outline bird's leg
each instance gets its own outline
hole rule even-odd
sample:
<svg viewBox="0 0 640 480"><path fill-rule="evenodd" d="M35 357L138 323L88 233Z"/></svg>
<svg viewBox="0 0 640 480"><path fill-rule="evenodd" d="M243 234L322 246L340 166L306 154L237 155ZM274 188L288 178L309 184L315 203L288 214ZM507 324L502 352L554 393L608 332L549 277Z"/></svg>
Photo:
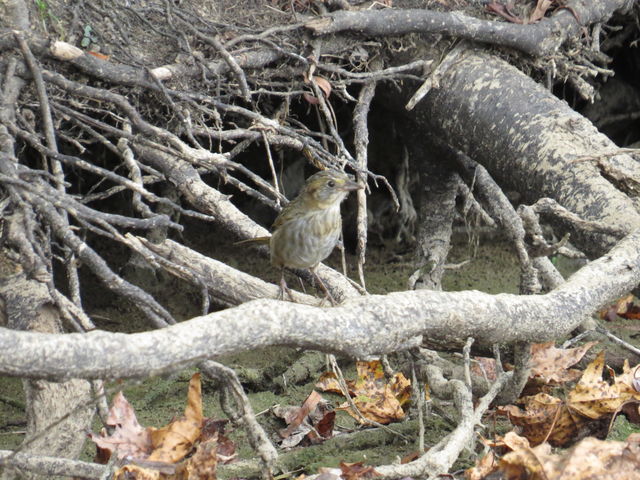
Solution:
<svg viewBox="0 0 640 480"><path fill-rule="evenodd" d="M280 291L278 296L278 300L284 300L284 296L285 292L286 292L291 302L295 302L291 291L288 287L285 280L284 273L284 266L281 270L280 287Z"/></svg>
<svg viewBox="0 0 640 480"><path fill-rule="evenodd" d="M332 306L336 307L338 303L329 291L324 283L317 274L315 270L316 266L309 269L309 270L321 289L325 294L326 295L325 299L328 299Z"/></svg>

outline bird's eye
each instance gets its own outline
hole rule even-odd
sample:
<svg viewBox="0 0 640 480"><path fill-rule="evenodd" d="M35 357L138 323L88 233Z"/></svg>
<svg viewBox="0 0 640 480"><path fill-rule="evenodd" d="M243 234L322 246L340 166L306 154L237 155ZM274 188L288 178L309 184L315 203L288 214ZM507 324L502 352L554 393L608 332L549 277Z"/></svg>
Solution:
<svg viewBox="0 0 640 480"><path fill-rule="evenodd" d="M332 188L336 186L336 182L333 180L329 180L327 183L328 186Z"/></svg>

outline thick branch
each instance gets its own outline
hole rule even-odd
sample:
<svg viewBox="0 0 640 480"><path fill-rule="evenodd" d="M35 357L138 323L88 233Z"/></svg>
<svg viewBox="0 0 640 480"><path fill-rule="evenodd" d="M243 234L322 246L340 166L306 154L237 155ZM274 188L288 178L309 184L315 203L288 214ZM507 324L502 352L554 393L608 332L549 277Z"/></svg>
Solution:
<svg viewBox="0 0 640 480"><path fill-rule="evenodd" d="M158 263L167 271L178 277L206 287L213 297L225 305L238 305L242 303L260 298L277 298L280 291L279 286L264 281L243 272L237 270L221 262L198 253L189 248L171 240L166 240L159 244L155 244L143 238L127 235L128 244L151 263ZM295 302L318 306L321 300L312 296L291 290Z"/></svg>
<svg viewBox="0 0 640 480"><path fill-rule="evenodd" d="M525 25L478 19L459 12L440 12L423 9L394 9L351 11L338 11L324 17L310 21L305 25L316 35L350 31L374 35L398 35L410 33L444 34L482 42L514 48L535 56L549 55L557 50L566 39L577 34L584 25L606 21L617 10L627 8L630 2L626 0L602 0L598 1L571 1L571 9L563 9L553 16L533 24Z"/></svg>
<svg viewBox="0 0 640 480"><path fill-rule="evenodd" d="M628 233L640 227L640 216L631 199L604 178L593 163L576 160L586 155L609 155L619 152L618 147L594 127L589 121L523 73L501 59L476 50L466 50L461 58L444 73L439 88L433 89L410 113L411 117L422 129L452 145L483 165L502 187L521 192L525 201L534 202L542 197L549 197L585 220L598 220ZM600 256L617 240L607 232L596 233L586 230L581 224L564 227L571 231L574 244L591 256ZM400 102L404 104L412 92L407 90ZM626 157L631 162L629 155L619 154L619 158ZM394 94L391 89L385 94Z"/></svg>
<svg viewBox="0 0 640 480"><path fill-rule="evenodd" d="M67 476L72 475L76 477L87 478L101 478L105 471L106 466L64 458L41 456L4 450L0 450L0 465L5 465L14 467L21 470L22 472L27 471L37 472L44 475L58 475Z"/></svg>
<svg viewBox="0 0 640 480"><path fill-rule="evenodd" d="M53 335L29 333L0 329L0 373L36 378L63 379L71 377L92 378L129 378L146 376L180 368L208 358L273 345L282 344L346 354L357 357L391 352L406 347L408 341L420 335L454 344L472 336L480 346L519 341L544 341L564 335L580 324L584 316L633 288L640 282L640 229L624 239L608 254L584 267L565 283L548 294L536 296L492 295L474 291L454 292L415 291L349 299L340 307L326 309L271 300L258 300L230 309L194 319L160 330L129 335L97 331L86 334Z"/></svg>

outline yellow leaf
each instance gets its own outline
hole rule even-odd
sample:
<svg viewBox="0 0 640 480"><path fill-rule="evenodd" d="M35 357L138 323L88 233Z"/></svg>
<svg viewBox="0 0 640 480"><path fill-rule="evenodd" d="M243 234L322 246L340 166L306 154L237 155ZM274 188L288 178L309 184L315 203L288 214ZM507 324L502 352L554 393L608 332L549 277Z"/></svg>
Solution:
<svg viewBox="0 0 640 480"><path fill-rule="evenodd" d="M157 461L171 463L176 463L187 455L198 438L200 437L203 419L202 408L201 385L200 374L196 373L192 377L189 384L188 398L184 417L180 417L167 425L159 429L154 429L151 434L154 450L148 458L149 461Z"/></svg>

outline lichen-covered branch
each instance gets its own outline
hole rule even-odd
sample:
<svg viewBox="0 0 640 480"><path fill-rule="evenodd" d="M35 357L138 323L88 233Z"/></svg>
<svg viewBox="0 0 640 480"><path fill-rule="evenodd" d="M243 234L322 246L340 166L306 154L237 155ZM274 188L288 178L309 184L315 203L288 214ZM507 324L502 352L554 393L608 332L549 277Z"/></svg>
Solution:
<svg viewBox="0 0 640 480"><path fill-rule="evenodd" d="M181 368L208 358L270 345L284 344L345 354L356 357L387 353L417 345L410 341L423 334L425 339L457 345L461 338L473 337L480 346L521 341L546 341L568 333L582 322L584 316L632 288L640 282L640 230L627 237L606 255L584 267L561 286L543 296L491 295L475 291L455 292L414 291L350 299L339 307L327 309L271 300L258 300L159 330L129 335L94 331L88 334L49 335L24 333L0 328L0 373L54 379L62 379L74 376L84 378L122 378L141 377ZM96 350L103 352L99 359L93 354ZM362 332L376 332L371 337Z"/></svg>

